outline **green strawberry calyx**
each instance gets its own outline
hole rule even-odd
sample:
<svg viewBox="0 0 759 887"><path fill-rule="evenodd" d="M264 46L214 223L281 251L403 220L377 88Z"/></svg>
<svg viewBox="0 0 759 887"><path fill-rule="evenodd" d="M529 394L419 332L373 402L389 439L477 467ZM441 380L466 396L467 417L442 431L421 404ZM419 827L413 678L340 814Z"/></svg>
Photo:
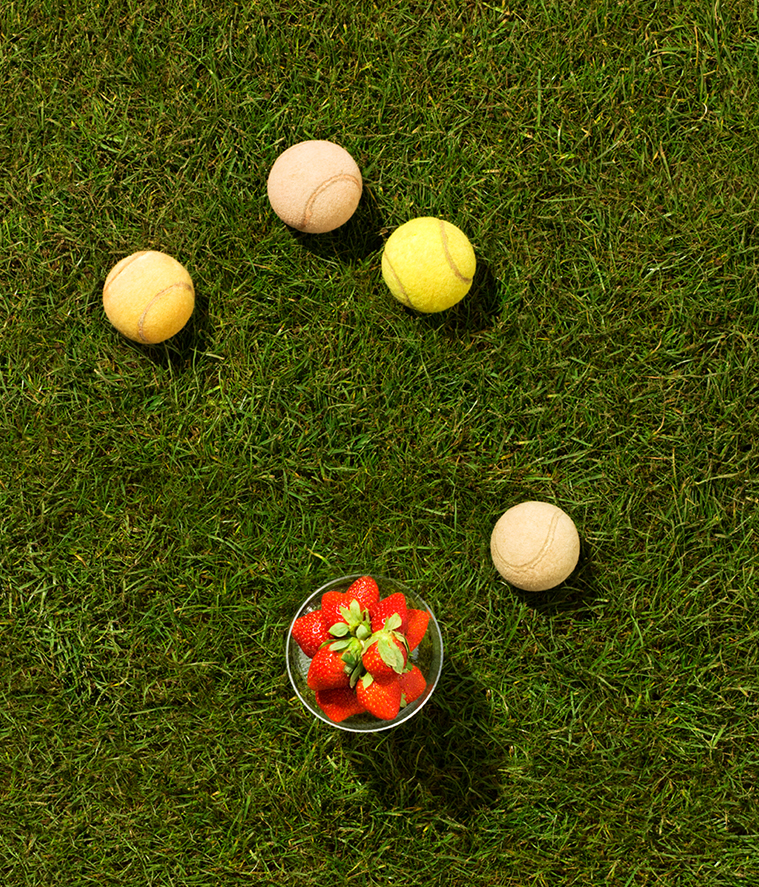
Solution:
<svg viewBox="0 0 759 887"><path fill-rule="evenodd" d="M371 634L371 623L368 610L362 608L358 601L353 599L348 606L339 607L340 614L345 621L338 621L329 628L329 633L335 637L342 638L351 635L363 641Z"/></svg>
<svg viewBox="0 0 759 887"><path fill-rule="evenodd" d="M386 665L399 675L404 671L409 653L409 647L405 635L398 630L403 622L399 613L394 613L384 621L384 627L373 633L367 640L365 644L366 650L376 642L378 655Z"/></svg>
<svg viewBox="0 0 759 887"><path fill-rule="evenodd" d="M325 642L331 651L342 654L341 658L344 664L344 670L350 677L350 686L353 687L364 672L362 661L363 649L363 645L361 641L354 637L349 636L333 641L329 641Z"/></svg>
<svg viewBox="0 0 759 887"><path fill-rule="evenodd" d="M354 688L360 678L367 688L374 679L362 662L365 652L376 642L378 653L383 662L398 675L410 669L411 665L408 661L409 647L406 637L400 630L403 621L400 613L393 613L385 619L382 627L376 631L372 631L369 610L363 609L358 601L354 599L349 605L340 607L339 612L343 620L335 623L327 630L332 637L321 645L328 646L331 651L339 654L344 664L344 670L350 677L350 687Z"/></svg>
<svg viewBox="0 0 759 887"><path fill-rule="evenodd" d="M345 665L345 672L350 675L350 686L354 688L358 680L365 672L362 661L366 641L371 635L371 624L368 610L362 608L358 601L353 599L348 606L342 606L339 610L340 614L345 621L338 621L329 628L329 634L335 639L325 641L323 646L329 646L330 650L336 653L341 653L341 658Z"/></svg>

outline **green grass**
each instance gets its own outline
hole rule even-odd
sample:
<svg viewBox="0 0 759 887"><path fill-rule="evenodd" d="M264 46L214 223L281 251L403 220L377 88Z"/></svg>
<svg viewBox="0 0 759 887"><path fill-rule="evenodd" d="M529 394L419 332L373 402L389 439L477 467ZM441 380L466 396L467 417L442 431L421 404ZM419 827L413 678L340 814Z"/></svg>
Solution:
<svg viewBox="0 0 759 887"><path fill-rule="evenodd" d="M7 886L381 884L528 887L734 887L759 880L759 629L757 198L759 191L759 15L755 2L453 2L186 4L9 0L0 13L0 875ZM367 570L392 575L423 593L444 627L446 661L440 686L422 714L400 729L368 738L343 734L311 721L288 686L283 657L285 629L303 596L335 575ZM479 275L470 297L448 313L420 318L393 302L380 278L379 259L385 233L416 214L447 217L469 234L478 255ZM351 150L366 178L361 209L342 230L318 237L295 236L270 212L264 187L269 168L284 147L306 138L330 138ZM167 344L144 349L118 336L102 313L102 282L116 260L142 247L166 250L188 266L199 301L189 327ZM525 498L554 501L574 517L584 545L578 571L554 593L522 595L497 578L489 557L489 532L502 511Z"/></svg>

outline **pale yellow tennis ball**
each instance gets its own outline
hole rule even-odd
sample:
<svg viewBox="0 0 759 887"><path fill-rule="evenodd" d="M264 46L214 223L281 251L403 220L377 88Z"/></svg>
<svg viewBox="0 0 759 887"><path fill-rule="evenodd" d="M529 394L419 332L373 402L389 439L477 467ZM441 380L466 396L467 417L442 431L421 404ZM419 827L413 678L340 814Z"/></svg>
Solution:
<svg viewBox="0 0 759 887"><path fill-rule="evenodd" d="M270 203L277 216L289 226L306 233L323 233L331 231L344 224L356 211L362 192L362 178L360 170L352 156L341 146L325 140L310 140L293 145L282 153L272 166L267 183L267 190Z"/></svg>
<svg viewBox="0 0 759 887"><path fill-rule="evenodd" d="M407 222L396 229L386 242L382 257L382 272L384 280L394 297L407 306L420 312L431 313L442 311L458 303L470 289L476 269L475 253L465 234L456 226L446 221L431 217L420 217Z"/></svg>
<svg viewBox="0 0 759 887"><path fill-rule="evenodd" d="M159 343L172 336L184 327L194 310L195 293L190 275L182 265L169 255L155 251L141 251L124 258L115 265L106 278L103 290L103 303L106 314L113 325L126 337L143 344Z"/></svg>
<svg viewBox="0 0 759 887"><path fill-rule="evenodd" d="M571 518L561 509L549 503L529 501L518 504L506 511L496 523L491 536L491 553L494 565L504 579L518 588L528 591L541 591L553 588L565 580L577 566L580 550L580 542L577 530Z"/></svg>

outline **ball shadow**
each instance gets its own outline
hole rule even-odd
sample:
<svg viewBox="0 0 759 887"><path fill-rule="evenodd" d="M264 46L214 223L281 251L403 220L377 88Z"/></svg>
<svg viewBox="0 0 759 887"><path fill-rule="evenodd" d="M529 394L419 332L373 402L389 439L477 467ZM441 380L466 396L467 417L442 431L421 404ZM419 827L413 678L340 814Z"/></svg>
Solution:
<svg viewBox="0 0 759 887"><path fill-rule="evenodd" d="M588 552L586 543L581 541L581 549L578 563L574 571L565 581L555 588L540 592L523 591L509 584L508 586L516 597L528 607L548 617L566 616L579 621L594 621L602 616L601 608L602 596L595 573L594 564Z"/></svg>
<svg viewBox="0 0 759 887"><path fill-rule="evenodd" d="M500 792L500 770L504 758L488 727L492 717L484 686L469 675L458 672L454 664L447 662L433 696L415 718L394 729L376 734L346 734L345 747L357 770L387 806L405 807L432 802L435 806L444 805L449 815L458 820L466 820L478 809L495 805Z"/></svg>
<svg viewBox="0 0 759 887"><path fill-rule="evenodd" d="M187 324L176 334L163 342L153 345L143 345L121 336L122 340L130 347L157 367L163 369L182 370L193 364L198 354L208 350L212 330L208 309L208 299L196 293L195 309Z"/></svg>
<svg viewBox="0 0 759 887"><path fill-rule="evenodd" d="M500 312L502 301L501 296L500 283L486 262L479 260L471 289L461 301L447 310L432 314L420 314L408 308L403 309L418 318L426 328L436 330L446 335L459 336L480 331L491 325Z"/></svg>
<svg viewBox="0 0 759 887"><path fill-rule="evenodd" d="M346 263L360 263L378 251L383 245L382 231L384 227L382 216L371 189L364 185L362 196L358 206L352 217L345 223L333 231L320 234L310 234L288 227L289 233L298 244L311 253L322 258L336 258Z"/></svg>

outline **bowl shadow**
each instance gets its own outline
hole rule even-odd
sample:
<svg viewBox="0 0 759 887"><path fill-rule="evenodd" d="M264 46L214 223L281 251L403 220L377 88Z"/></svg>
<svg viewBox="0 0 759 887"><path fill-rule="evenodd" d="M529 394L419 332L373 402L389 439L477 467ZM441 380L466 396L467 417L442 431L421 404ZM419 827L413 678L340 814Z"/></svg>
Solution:
<svg viewBox="0 0 759 887"><path fill-rule="evenodd" d="M344 734L344 746L356 769L386 805L405 807L432 802L437 806L444 805L449 815L458 820L466 820L478 809L495 805L500 792L500 770L504 756L487 728L492 716L484 686L470 675L460 673L448 660L435 692L418 715L396 729L376 734Z"/></svg>

